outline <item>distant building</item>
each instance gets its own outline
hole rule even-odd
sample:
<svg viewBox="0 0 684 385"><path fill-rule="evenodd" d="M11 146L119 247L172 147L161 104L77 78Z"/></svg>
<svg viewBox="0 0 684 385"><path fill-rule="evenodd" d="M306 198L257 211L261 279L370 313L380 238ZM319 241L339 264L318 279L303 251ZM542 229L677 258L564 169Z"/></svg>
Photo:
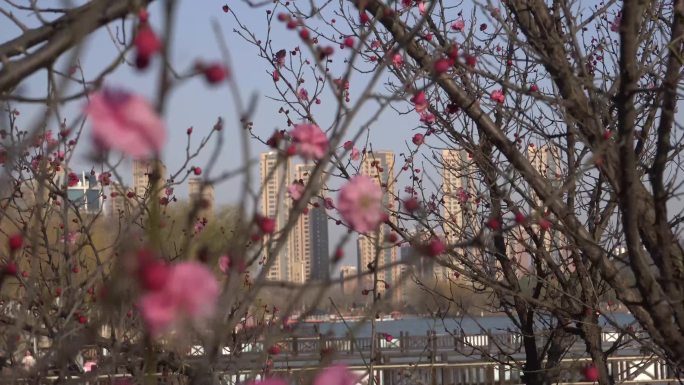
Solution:
<svg viewBox="0 0 684 385"><path fill-rule="evenodd" d="M354 266L348 265L344 265L340 267L340 284L341 290L344 295L354 295L358 294L359 287L358 286L358 269Z"/></svg>
<svg viewBox="0 0 684 385"><path fill-rule="evenodd" d="M160 160L133 160L133 190L138 197L148 197L148 192L152 186L149 184L153 180L158 180L160 189L157 194L160 197L164 195L164 189L161 188L166 181L166 167ZM155 176L154 172L159 172L159 174Z"/></svg>
<svg viewBox="0 0 684 385"><path fill-rule="evenodd" d="M134 205L135 200L132 199L127 196L131 189L116 182L112 182L109 187L109 193L106 200L108 207L108 215L115 217L120 217L131 214L131 210Z"/></svg>
<svg viewBox="0 0 684 385"><path fill-rule="evenodd" d="M401 268L399 264L398 246L387 247L384 243L391 231L391 227L382 223L377 231L363 235L359 234L358 247L358 262L359 270L364 274L371 267L378 267L378 280L382 281L377 287L379 293L384 293L386 285L392 289L395 300L400 300L402 297L400 292L402 288L398 285L401 273ZM373 151L366 154L361 164L361 173L372 178L383 189L383 205L387 210L396 211L396 198L394 166L394 154L390 151ZM373 289L372 275L365 275L361 282L362 286L367 289ZM396 218L391 216L390 221L396 221Z"/></svg>
<svg viewBox="0 0 684 385"><path fill-rule="evenodd" d="M544 230L537 224L541 218L553 222L554 218L547 213L546 205L530 187L528 193L531 201L528 207L521 208L525 216L531 216L533 222L531 226L535 235L542 237L541 248L552 257L555 262L569 270L574 269L566 259L568 253L565 247L568 243L565 237L559 232L552 229ZM517 262L515 273L519 276L536 275L533 264L533 257L541 252L531 236L520 226L507 233L506 244L506 250L509 257ZM553 185L558 185L561 180L562 172L560 150L558 146L550 142L541 145L529 144L527 150L527 159L535 170L549 182Z"/></svg>
<svg viewBox="0 0 684 385"><path fill-rule="evenodd" d="M444 203L442 215L445 219L444 230L446 234L446 240L453 243L465 238L469 238L479 231L479 221L475 220L476 208L475 202L477 174L475 164L466 150L462 149L444 149L442 153L442 176L443 182L442 186Z"/></svg>
<svg viewBox="0 0 684 385"><path fill-rule="evenodd" d="M192 205L196 204L200 207L197 216L198 218L208 218L212 216L214 211L214 206L215 194L213 185L209 184L203 185L203 179L199 177L192 177L188 179L188 184L189 198Z"/></svg>
<svg viewBox="0 0 684 385"><path fill-rule="evenodd" d="M78 174L78 183L72 186L67 186L67 199L82 213L91 214L95 214L103 210L104 206L104 194L103 187L98 180L98 174L89 172L82 172Z"/></svg>
<svg viewBox="0 0 684 385"><path fill-rule="evenodd" d="M286 187L290 180L290 171L292 167L291 158L279 157L277 152L272 152L262 153L260 157L260 170L262 194L261 196L260 215L275 219L276 224L275 231L277 233L281 231L285 226L288 220L289 208L286 193ZM273 255L269 247L264 247L264 261L271 264L266 276L269 280L292 281L291 276L289 254L290 247L286 246L280 249L279 253ZM269 242L273 237L266 237L263 242Z"/></svg>
<svg viewBox="0 0 684 385"><path fill-rule="evenodd" d="M421 280L428 283L430 280L434 280L437 274L441 273L441 266L436 263L434 258L428 258L420 254L420 251L409 245L400 246L400 251L402 266L403 270Z"/></svg>
<svg viewBox="0 0 684 385"><path fill-rule="evenodd" d="M290 258L291 273L290 280L299 283L303 283L312 280L324 280L329 278L330 262L328 239L328 219L325 210L324 200L320 197L315 197L310 200L311 203L318 203L318 207L308 205L308 212L300 215L296 224L289 236L288 243L288 254ZM315 167L313 163L295 165L294 170L294 181L307 184Z"/></svg>

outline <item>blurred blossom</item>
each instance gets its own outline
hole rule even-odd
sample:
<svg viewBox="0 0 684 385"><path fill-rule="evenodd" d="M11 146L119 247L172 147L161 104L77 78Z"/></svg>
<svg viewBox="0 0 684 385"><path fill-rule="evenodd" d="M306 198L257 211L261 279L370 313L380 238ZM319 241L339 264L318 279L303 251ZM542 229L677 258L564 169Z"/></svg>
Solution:
<svg viewBox="0 0 684 385"><path fill-rule="evenodd" d="M324 132L315 124L304 124L296 124L294 128L290 133L296 146L297 153L303 158L307 160L314 159L319 160L323 158L328 149L328 139Z"/></svg>
<svg viewBox="0 0 684 385"><path fill-rule="evenodd" d="M360 175L354 177L346 184L342 188L340 192L337 207L344 220L356 231L362 233L366 233L376 229L382 221L386 219L386 214L383 209L382 198L383 194L381 188L370 177Z"/></svg>
<svg viewBox="0 0 684 385"><path fill-rule="evenodd" d="M97 146L104 150L116 150L133 157L138 158L158 154L161 150L166 139L166 132L164 124L154 109L143 97L120 90L105 89L90 95L90 101L85 110L92 124L93 130L93 138Z"/></svg>
<svg viewBox="0 0 684 385"><path fill-rule="evenodd" d="M159 290L146 292L141 298L139 304L144 319L149 331L153 336L157 336L167 330L182 319L186 318L195 322L201 322L213 316L219 292L219 285L211 271L202 264L194 261L181 263L171 266L166 282Z"/></svg>

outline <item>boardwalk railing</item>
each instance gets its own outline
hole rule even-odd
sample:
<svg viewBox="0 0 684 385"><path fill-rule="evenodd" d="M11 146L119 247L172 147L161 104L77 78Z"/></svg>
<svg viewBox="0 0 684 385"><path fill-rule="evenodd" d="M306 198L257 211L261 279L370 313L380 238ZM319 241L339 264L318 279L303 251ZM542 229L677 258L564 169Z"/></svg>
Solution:
<svg viewBox="0 0 684 385"><path fill-rule="evenodd" d="M447 362L412 364L383 364L375 365L372 373L375 385L411 385L415 384L438 385L519 385L523 383L520 369L522 362L510 362L505 364L489 361L476 362ZM657 357L613 357L608 359L609 373L615 384L676 384L678 380L670 369ZM556 384L590 385L582 376L582 368L588 363L588 359L564 359ZM309 367L273 369L267 375L287 379L291 385L307 385L315 371L319 370L318 365ZM90 376L74 376L59 379L60 384L110 385L113 379L128 377L123 374ZM254 378L262 378L263 373L239 370L234 372L218 372L222 385L236 385ZM349 367L358 377L357 385L368 385L371 374L365 366L353 365ZM169 383L183 384L178 375L151 374ZM0 383L28 384L31 380L3 378ZM44 377L41 384L54 383L58 377Z"/></svg>
<svg viewBox="0 0 684 385"><path fill-rule="evenodd" d="M400 354L428 351L435 352L457 352L462 355L485 354L490 353L515 354L521 351L522 337L519 333L488 332L480 334L443 334L439 335L432 333L420 336L410 335L406 332L402 332L397 336L390 336L383 334L376 336L376 351ZM322 352L327 353L334 352L342 356L356 355L371 352L372 337L330 337L322 335L317 337L292 337L278 342L283 355L307 357L320 355ZM632 354L641 350L641 344L627 336L612 332L604 332L602 340L604 348L610 347L621 337L621 350L628 351ZM253 342L239 343L223 351L229 354L240 353L259 353L264 351L264 346L262 342ZM577 340L570 350L572 352L584 352L586 348L583 341ZM538 340L538 345L542 346L546 336L535 336Z"/></svg>

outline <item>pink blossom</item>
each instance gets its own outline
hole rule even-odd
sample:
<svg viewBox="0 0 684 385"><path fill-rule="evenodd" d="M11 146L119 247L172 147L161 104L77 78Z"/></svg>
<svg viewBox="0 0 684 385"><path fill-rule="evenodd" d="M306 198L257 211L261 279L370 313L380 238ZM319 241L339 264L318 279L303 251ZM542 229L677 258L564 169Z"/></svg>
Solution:
<svg viewBox="0 0 684 385"><path fill-rule="evenodd" d="M97 179L103 186L107 186L111 184L111 176L112 176L110 172L104 172L100 174L99 174Z"/></svg>
<svg viewBox="0 0 684 385"><path fill-rule="evenodd" d="M45 140L49 148L55 147L58 143L58 142L54 137L53 132L50 130L45 133Z"/></svg>
<svg viewBox="0 0 684 385"><path fill-rule="evenodd" d="M219 294L219 286L213 274L203 265L197 262L184 262L172 266L165 284L161 289L144 294L139 303L143 317L151 334L158 335L167 330L184 316L195 322L200 322L210 317L214 314L216 302Z"/></svg>
<svg viewBox="0 0 684 385"><path fill-rule="evenodd" d="M457 31L461 32L464 30L465 24L463 19L460 19L451 24L451 28Z"/></svg>
<svg viewBox="0 0 684 385"><path fill-rule="evenodd" d="M328 197L327 196L324 200L324 204L326 209L330 210L335 208L334 202L333 202L332 198Z"/></svg>
<svg viewBox="0 0 684 385"><path fill-rule="evenodd" d="M429 242L427 246L427 255L431 257L435 257L440 255L444 253L446 250L446 246L442 240L438 237L432 237L429 241Z"/></svg>
<svg viewBox="0 0 684 385"><path fill-rule="evenodd" d="M299 200L302 196L306 187L302 184L300 183L294 183L290 185L287 188L288 193L293 200Z"/></svg>
<svg viewBox="0 0 684 385"><path fill-rule="evenodd" d="M433 67L436 74L439 75L446 73L453 64L454 63L452 59L444 58L438 58L434 63Z"/></svg>
<svg viewBox="0 0 684 385"><path fill-rule="evenodd" d="M328 139L324 132L315 124L308 124L297 124L290 133L297 147L297 153L306 160L313 159L319 160L323 158L328 149Z"/></svg>
<svg viewBox="0 0 684 385"><path fill-rule="evenodd" d="M458 188L455 195L457 199L458 202L462 204L467 202L469 197L465 190L462 188Z"/></svg>
<svg viewBox="0 0 684 385"><path fill-rule="evenodd" d="M346 184L341 188L337 207L343 219L356 231L362 233L366 233L377 228L380 223L386 218L382 202L383 194L379 185L374 182L372 178L360 175L354 177Z"/></svg>
<svg viewBox="0 0 684 385"><path fill-rule="evenodd" d="M360 379L344 365L335 365L326 368L319 372L313 381L313 385L356 385Z"/></svg>
<svg viewBox="0 0 684 385"><path fill-rule="evenodd" d="M75 232L71 231L70 231L60 239L60 243L64 242L68 244L69 245L75 245L79 237L79 234Z"/></svg>
<svg viewBox="0 0 684 385"><path fill-rule="evenodd" d="M621 23L621 19L622 17L621 13L618 13L615 17L613 21L610 26L610 30L613 32L619 32L620 27Z"/></svg>
<svg viewBox="0 0 684 385"><path fill-rule="evenodd" d="M68 175L68 179L67 183L69 187L72 187L77 185L78 183L79 185L80 180L77 174L70 172Z"/></svg>
<svg viewBox="0 0 684 385"><path fill-rule="evenodd" d="M420 121L427 124L431 124L435 122L436 118L435 117L432 113L428 112L422 112L420 116Z"/></svg>
<svg viewBox="0 0 684 385"><path fill-rule="evenodd" d="M400 67L404 64L404 60L402 55L398 53L397 53L393 55L392 63L393 61L394 66L399 67Z"/></svg>
<svg viewBox="0 0 684 385"><path fill-rule="evenodd" d="M136 158L140 158L154 154L158 154L161 150L166 138L166 133L164 124L152 107L143 97L119 90L106 89L90 95L90 101L85 111L92 121L93 131L93 138L97 146L105 150L114 149Z"/></svg>
<svg viewBox="0 0 684 385"><path fill-rule="evenodd" d="M359 159L360 158L360 154L359 150L355 147L353 147L351 151L351 152L350 156L351 160L355 161Z"/></svg>
<svg viewBox="0 0 684 385"><path fill-rule="evenodd" d="M221 272L226 273L227 273L231 263L230 257L227 255L223 255L219 257L218 261L218 265Z"/></svg>
<svg viewBox="0 0 684 385"><path fill-rule="evenodd" d="M303 101L308 100L309 97L308 92L306 89L302 88L300 88L297 93L297 95L298 99Z"/></svg>
<svg viewBox="0 0 684 385"><path fill-rule="evenodd" d="M425 5L423 1L419 1L418 4L419 11L421 15L423 15L427 12L426 11Z"/></svg>
<svg viewBox="0 0 684 385"><path fill-rule="evenodd" d="M498 103L503 103L505 99L505 98L504 94L502 90L496 90L492 92L490 96L492 100Z"/></svg>
<svg viewBox="0 0 684 385"><path fill-rule="evenodd" d="M411 98L411 102L414 104L415 108L416 111L420 113L426 110L428 106L427 100L424 92L423 91L419 91Z"/></svg>
<svg viewBox="0 0 684 385"><path fill-rule="evenodd" d="M140 299L139 306L141 308L143 317L151 334L158 335L162 332L170 327L177 317L178 309L177 303L173 297L162 291L157 292L151 292L146 294Z"/></svg>
<svg viewBox="0 0 684 385"><path fill-rule="evenodd" d="M203 231L206 225L206 222L201 220L197 220L194 225L194 233L197 234L198 234Z"/></svg>

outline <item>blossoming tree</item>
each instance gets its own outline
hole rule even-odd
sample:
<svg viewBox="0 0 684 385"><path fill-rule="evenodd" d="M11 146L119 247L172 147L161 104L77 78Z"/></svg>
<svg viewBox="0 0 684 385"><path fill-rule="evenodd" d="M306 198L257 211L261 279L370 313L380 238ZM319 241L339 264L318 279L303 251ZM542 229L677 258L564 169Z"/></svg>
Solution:
<svg viewBox="0 0 684 385"><path fill-rule="evenodd" d="M563 381L561 362L575 339L583 342L592 361L585 379L610 384L607 359L620 345L603 348L601 314L614 328L664 358L677 374L684 363L684 251L679 242L679 156L681 134L676 128L684 28L684 1L611 1L591 5L568 1L508 0L496 4L365 0L313 3L282 1L245 4L265 12L266 24L254 25L228 5L220 6L238 35L253 46L274 86L270 91L284 127L267 136L250 122L254 106L243 102L228 65L229 47L221 42L222 61L199 62L187 72L176 71L170 55L177 2L161 1L163 29L152 24L146 1L91 0L75 7L52 8L8 2L1 14L22 32L0 44L0 97L5 102L0 159L3 163L0 226L6 238L0 282L3 292L2 345L11 377L39 379L53 373L61 378L72 373L85 346L104 352L91 376L121 372L142 380L170 373L196 384L216 384L219 370L234 374L267 375L290 330L287 320L307 294L319 305L332 281L301 284L273 281L268 275L303 214L323 202L329 218L348 229L330 259L339 261L354 232L372 241L372 259L358 274L370 279L368 313L371 319L389 295L410 280L437 296L426 278L387 272L403 261L380 256L400 244L410 245L416 258L440 265L440 282L491 295L490 311L506 312L519 334L524 363L509 360L503 347L488 357L519 368L527 385ZM168 130L164 122L170 92L191 77L201 77L208 85L228 88L238 111L232 117L246 155L241 169L216 171L216 157L204 168L192 164L200 151L233 151L222 118L192 147L190 127L183 161L166 176L160 163ZM196 202L183 220L172 220L173 189L191 176L204 177L202 188L240 176L244 178L234 220L210 248L199 236L208 221L196 218L202 204ZM276 168L296 157L313 164L307 181L280 180L278 197L288 200L285 220L251 209L266 192L251 181L250 139L274 150ZM69 167L77 147L86 146L99 171L98 183L112 188L105 198L127 207L114 218L84 214L67 189L85 182ZM368 139L389 114L413 125L395 175L374 158L374 144ZM78 60L85 39L100 29L110 29L121 19L121 32L111 35L118 49L117 59L95 76L86 78ZM128 85L103 86L103 81L121 65L157 75L155 98L147 100ZM124 189L120 160L143 160L150 165L144 190ZM610 317L604 304L609 298L628 308L643 333ZM344 368L334 366L321 372L313 384L333 381L350 385L358 380ZM47 90L42 98L27 98L20 92L31 76L44 73ZM43 105L42 118L29 128L17 106L36 102ZM290 293L285 309L276 309L262 294L273 288ZM263 344L258 362L241 360L241 348ZM63 116L63 104L77 99L85 108L73 117ZM201 346L204 355L199 360L185 360L188 346ZM30 365L17 365L26 350L33 350L38 359ZM285 43L275 43L271 32L289 34ZM79 85L79 92L67 95L65 82ZM429 169L439 170L444 182L435 182ZM92 142L81 143L82 133L89 132ZM34 17L35 26L27 26L23 17Z"/></svg>

